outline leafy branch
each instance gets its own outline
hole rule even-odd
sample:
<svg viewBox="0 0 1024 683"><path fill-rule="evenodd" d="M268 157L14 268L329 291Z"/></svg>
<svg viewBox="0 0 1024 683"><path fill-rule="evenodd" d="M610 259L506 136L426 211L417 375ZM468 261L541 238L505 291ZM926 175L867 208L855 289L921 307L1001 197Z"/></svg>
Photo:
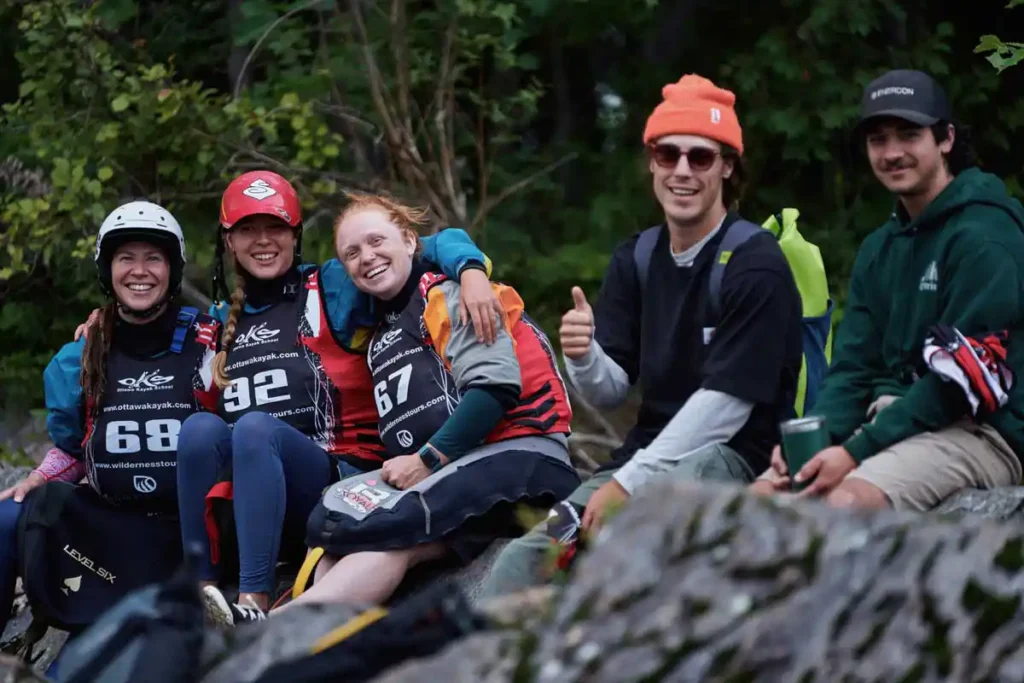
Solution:
<svg viewBox="0 0 1024 683"><path fill-rule="evenodd" d="M989 34L982 36L974 51L976 53L990 53L986 58L1000 73L1006 69L1014 66L1024 60L1024 43L1018 42L1005 42L995 35ZM1010 0L1005 9L1012 9L1018 6L1024 6L1024 0Z"/></svg>

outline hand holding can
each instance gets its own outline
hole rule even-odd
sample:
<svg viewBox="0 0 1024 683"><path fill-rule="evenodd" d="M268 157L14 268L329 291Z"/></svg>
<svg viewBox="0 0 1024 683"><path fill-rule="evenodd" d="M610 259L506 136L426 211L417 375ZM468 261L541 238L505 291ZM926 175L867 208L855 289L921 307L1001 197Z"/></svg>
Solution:
<svg viewBox="0 0 1024 683"><path fill-rule="evenodd" d="M786 421L780 424L780 429L782 440L782 451L791 478L793 490L799 491L805 488L811 481L796 483L795 474L818 453L830 445L830 440L825 427L825 417L811 416Z"/></svg>

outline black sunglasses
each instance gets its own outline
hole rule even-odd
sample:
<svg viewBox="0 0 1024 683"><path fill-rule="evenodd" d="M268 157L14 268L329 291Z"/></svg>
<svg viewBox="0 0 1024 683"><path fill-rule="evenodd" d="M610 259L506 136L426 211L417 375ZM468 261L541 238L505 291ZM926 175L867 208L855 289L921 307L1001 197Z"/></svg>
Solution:
<svg viewBox="0 0 1024 683"><path fill-rule="evenodd" d="M681 157L685 155L690 169L694 171L705 171L711 168L720 154L719 151L706 147L693 147L685 151L674 145L666 143L649 145L649 152L657 165L667 169L676 167Z"/></svg>

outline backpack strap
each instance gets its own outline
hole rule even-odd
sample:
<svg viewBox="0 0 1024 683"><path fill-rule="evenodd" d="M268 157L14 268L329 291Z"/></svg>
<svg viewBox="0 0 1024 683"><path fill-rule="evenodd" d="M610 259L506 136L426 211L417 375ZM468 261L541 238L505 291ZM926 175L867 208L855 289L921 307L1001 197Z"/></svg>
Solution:
<svg viewBox="0 0 1024 683"><path fill-rule="evenodd" d="M182 350L189 330L195 321L198 315L198 309L191 307L182 307L179 311L170 349L171 353L180 354Z"/></svg>
<svg viewBox="0 0 1024 683"><path fill-rule="evenodd" d="M717 324L721 316L721 298L722 286L727 264L736 250L753 237L766 231L762 227L743 219L738 219L727 227L725 234L719 244L711 269L709 280L709 307L713 321Z"/></svg>
<svg viewBox="0 0 1024 683"><path fill-rule="evenodd" d="M646 287L651 260L662 229L662 225L656 225L641 232L634 248L633 257L641 292L641 302L646 292Z"/></svg>

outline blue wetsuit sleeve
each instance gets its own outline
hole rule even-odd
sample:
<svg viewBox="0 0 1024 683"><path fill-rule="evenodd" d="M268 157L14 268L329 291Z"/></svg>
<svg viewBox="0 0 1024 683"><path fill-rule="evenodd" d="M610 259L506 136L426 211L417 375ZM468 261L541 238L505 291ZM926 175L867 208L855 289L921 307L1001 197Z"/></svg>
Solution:
<svg viewBox="0 0 1024 683"><path fill-rule="evenodd" d="M84 346L84 339L65 345L48 364L44 372L44 387L47 412L47 429L50 438L56 446L68 454L80 459L82 455L82 442L84 438L84 425L80 381L81 357Z"/></svg>
<svg viewBox="0 0 1024 683"><path fill-rule="evenodd" d="M375 323L371 310L370 297L357 289L340 261L335 258L327 261L320 268L320 283L325 302L327 318L332 330L342 343L349 345L355 329L362 327L372 327Z"/></svg>
<svg viewBox="0 0 1024 683"><path fill-rule="evenodd" d="M327 319L333 332L340 342L348 346L354 346L354 339L359 329L372 328L375 324L370 297L356 288L338 258L327 260L320 268L320 284L324 296ZM423 238L423 258L441 268L446 275L456 280L467 267L483 268L490 277L491 262L484 253L480 251L466 232L456 228L448 228L433 236Z"/></svg>
<svg viewBox="0 0 1024 683"><path fill-rule="evenodd" d="M215 301L210 307L208 311L208 315L223 324L226 324L228 312L230 307L228 302L222 301Z"/></svg>
<svg viewBox="0 0 1024 683"><path fill-rule="evenodd" d="M421 238L423 249L422 258L440 267L446 276L457 280L465 268L470 267L483 268L490 278L491 272L491 261L476 245L466 231L456 228L446 228L435 235Z"/></svg>

